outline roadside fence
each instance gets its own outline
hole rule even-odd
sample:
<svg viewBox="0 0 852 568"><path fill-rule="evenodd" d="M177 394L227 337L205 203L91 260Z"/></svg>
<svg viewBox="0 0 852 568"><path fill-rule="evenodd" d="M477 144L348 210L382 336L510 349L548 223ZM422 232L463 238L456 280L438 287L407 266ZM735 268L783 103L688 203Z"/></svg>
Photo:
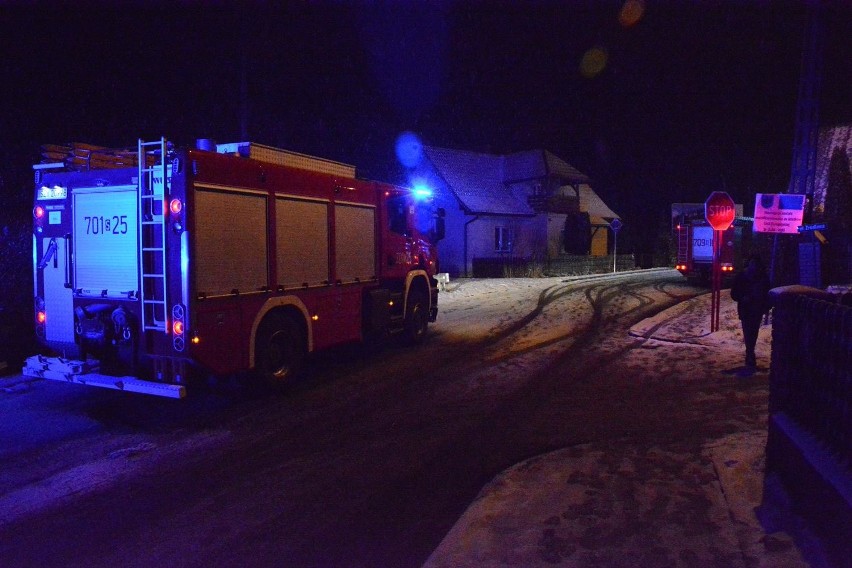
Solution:
<svg viewBox="0 0 852 568"><path fill-rule="evenodd" d="M852 307L836 302L827 301L832 295L826 294L824 299L817 299L806 293L794 293L777 294L773 318L770 412L783 412L825 444L843 462L852 461Z"/></svg>
<svg viewBox="0 0 852 568"><path fill-rule="evenodd" d="M784 507L804 519L808 529L818 536L831 565L847 566L852 553L852 304L852 294L831 294L818 289L801 286L789 286L772 290L774 297L768 433L763 504L772 509L774 491L766 491L779 480L786 496L780 500ZM788 527L799 531L795 522Z"/></svg>

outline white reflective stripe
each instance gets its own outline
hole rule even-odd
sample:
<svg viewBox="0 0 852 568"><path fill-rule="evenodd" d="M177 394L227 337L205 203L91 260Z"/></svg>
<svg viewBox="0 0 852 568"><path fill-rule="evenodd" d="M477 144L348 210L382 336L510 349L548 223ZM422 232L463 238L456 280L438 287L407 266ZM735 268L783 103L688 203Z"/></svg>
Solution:
<svg viewBox="0 0 852 568"><path fill-rule="evenodd" d="M180 246L180 260L181 282L181 292L182 296L178 303L188 305L189 291L189 240L188 231L184 231L181 235Z"/></svg>
<svg viewBox="0 0 852 568"><path fill-rule="evenodd" d="M33 296L38 296L38 272L37 268L38 258L38 243L37 239L35 235L33 235L32 240L32 251L33 259L32 257L33 289Z"/></svg>

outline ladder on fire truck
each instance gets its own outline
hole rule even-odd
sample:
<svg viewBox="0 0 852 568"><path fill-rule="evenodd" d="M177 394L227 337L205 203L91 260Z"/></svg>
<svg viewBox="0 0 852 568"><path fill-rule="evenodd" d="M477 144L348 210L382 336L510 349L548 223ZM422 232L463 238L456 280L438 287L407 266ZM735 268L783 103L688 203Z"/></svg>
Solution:
<svg viewBox="0 0 852 568"><path fill-rule="evenodd" d="M683 234L687 231L685 224L685 215L680 215L679 221L676 226L677 236L677 257L676 259L678 264L686 262L689 249L689 238L683 238ZM687 232L687 237L689 236Z"/></svg>
<svg viewBox="0 0 852 568"><path fill-rule="evenodd" d="M166 224L165 205L168 193L168 173L166 168L167 152L167 142L164 137L157 141L145 142L138 140L138 205L140 229L139 254L141 271L140 296L142 304L142 329L166 332L166 259L165 248ZM154 159L149 162L148 155L153 155Z"/></svg>

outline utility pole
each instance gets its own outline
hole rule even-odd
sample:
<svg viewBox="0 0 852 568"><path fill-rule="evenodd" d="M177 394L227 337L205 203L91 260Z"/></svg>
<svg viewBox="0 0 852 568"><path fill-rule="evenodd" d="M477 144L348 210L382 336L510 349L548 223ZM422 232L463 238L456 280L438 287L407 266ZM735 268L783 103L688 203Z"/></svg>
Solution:
<svg viewBox="0 0 852 568"><path fill-rule="evenodd" d="M248 40L248 26L245 14L241 12L239 19L240 33L240 58L239 63L240 72L239 115L240 137L240 141L249 141L249 104L248 81L248 74L249 56L247 46L251 44Z"/></svg>
<svg viewBox="0 0 852 568"><path fill-rule="evenodd" d="M812 194L814 187L819 126L819 113L820 91L822 80L823 38L824 34L820 2L810 2L809 6L804 35L798 96L792 166L788 193Z"/></svg>
<svg viewBox="0 0 852 568"><path fill-rule="evenodd" d="M791 174L787 192L807 195L809 199L813 200L818 145L820 92L822 76L824 24L820 0L812 0L808 5L804 32L793 148ZM779 236L775 235L773 243L770 267L770 278L773 285L777 285L779 253Z"/></svg>

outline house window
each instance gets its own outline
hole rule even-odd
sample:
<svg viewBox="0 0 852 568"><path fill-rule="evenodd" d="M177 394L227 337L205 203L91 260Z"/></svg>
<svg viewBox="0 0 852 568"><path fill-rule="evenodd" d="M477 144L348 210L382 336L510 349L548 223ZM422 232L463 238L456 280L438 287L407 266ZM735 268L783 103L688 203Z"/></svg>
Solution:
<svg viewBox="0 0 852 568"><path fill-rule="evenodd" d="M511 229L504 227L495 227L495 252L511 252L512 248L512 240Z"/></svg>

